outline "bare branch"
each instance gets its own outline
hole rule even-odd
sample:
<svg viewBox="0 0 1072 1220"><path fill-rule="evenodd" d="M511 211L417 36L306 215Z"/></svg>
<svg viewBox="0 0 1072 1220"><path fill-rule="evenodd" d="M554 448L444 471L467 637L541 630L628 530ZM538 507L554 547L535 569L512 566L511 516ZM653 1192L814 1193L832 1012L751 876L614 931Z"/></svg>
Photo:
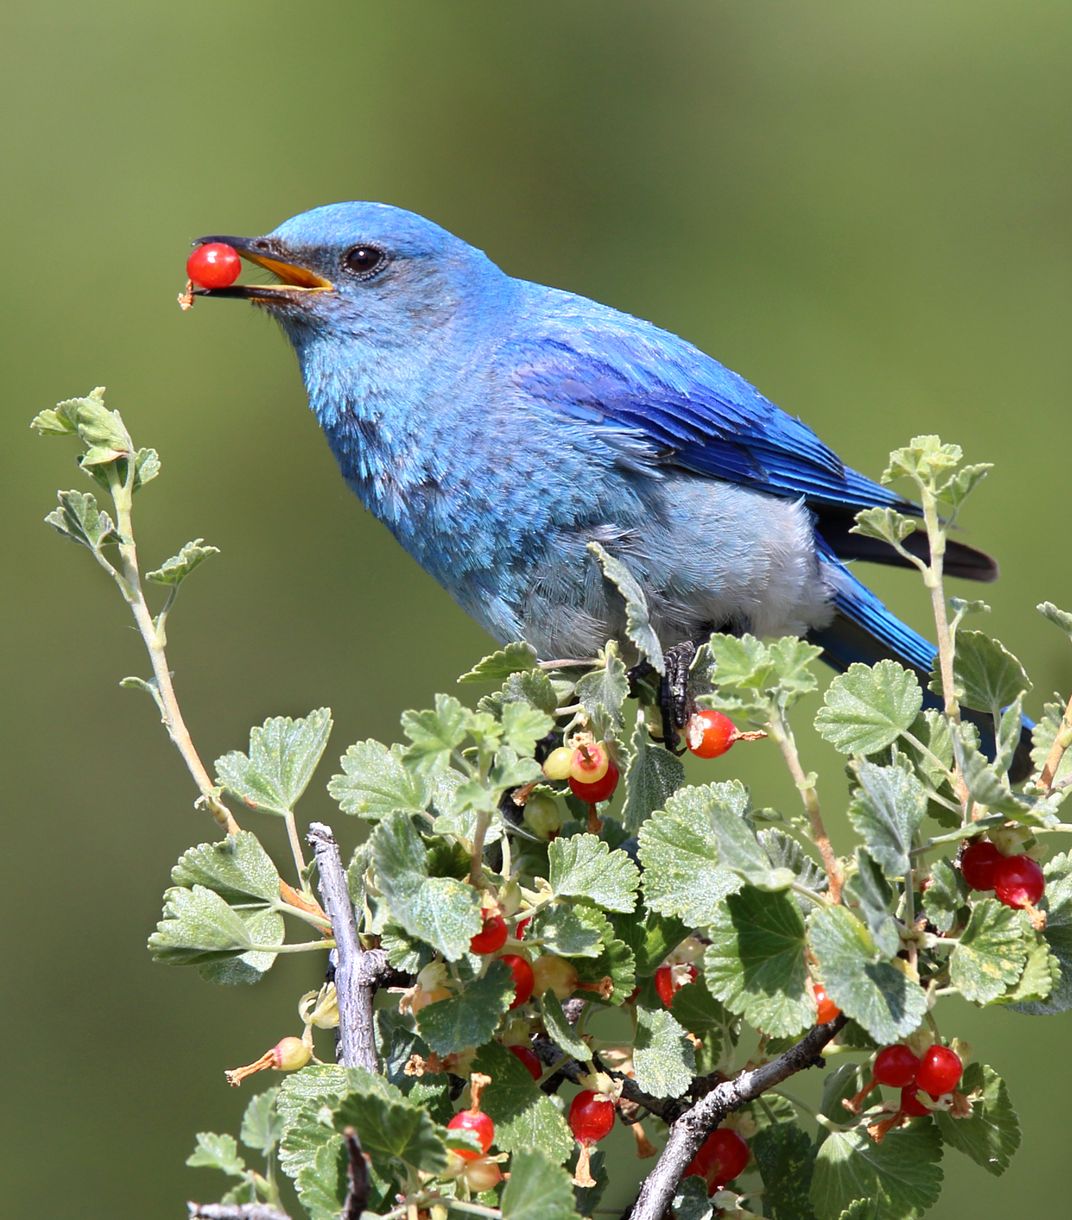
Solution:
<svg viewBox="0 0 1072 1220"><path fill-rule="evenodd" d="M188 1202L188 1220L291 1220L287 1214L266 1204L200 1204Z"/></svg>
<svg viewBox="0 0 1072 1220"><path fill-rule="evenodd" d="M821 1062L820 1052L847 1022L843 1016L836 1021L815 1027L796 1044L778 1057L756 1068L743 1070L734 1077L717 1085L672 1123L666 1143L654 1168L642 1184L636 1199L627 1214L629 1220L660 1220L670 1206L676 1188L686 1168L706 1136L731 1111L754 1099L790 1076Z"/></svg>
<svg viewBox="0 0 1072 1220"><path fill-rule="evenodd" d="M337 843L330 828L321 823L311 823L306 838L313 848L319 872L319 887L324 908L331 922L336 945L332 955L335 965L335 983L338 996L340 1043L339 1062L346 1066L358 1066L373 1072L379 1071L375 1042L373 1003L376 980L385 972L386 960L382 951L366 951L362 949Z"/></svg>
<svg viewBox="0 0 1072 1220"><path fill-rule="evenodd" d="M347 1156L348 1191L342 1212L342 1220L360 1220L368 1202L369 1184L369 1169L356 1130L352 1127L347 1127L344 1131L343 1135Z"/></svg>

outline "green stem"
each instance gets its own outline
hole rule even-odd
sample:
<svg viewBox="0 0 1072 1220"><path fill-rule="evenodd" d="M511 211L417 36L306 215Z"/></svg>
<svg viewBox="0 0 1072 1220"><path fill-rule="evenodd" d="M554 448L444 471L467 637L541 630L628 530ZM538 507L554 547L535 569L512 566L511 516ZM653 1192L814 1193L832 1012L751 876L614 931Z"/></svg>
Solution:
<svg viewBox="0 0 1072 1220"><path fill-rule="evenodd" d="M318 941L298 942L289 944L265 945L252 944L242 952L259 952L275 954L308 952L325 949L330 950L335 948L336 944L334 939L326 938Z"/></svg>
<svg viewBox="0 0 1072 1220"><path fill-rule="evenodd" d="M306 863L300 838L297 830L295 814L288 810L284 816L290 846L297 873L299 883L306 894L310 892L308 880L306 876Z"/></svg>

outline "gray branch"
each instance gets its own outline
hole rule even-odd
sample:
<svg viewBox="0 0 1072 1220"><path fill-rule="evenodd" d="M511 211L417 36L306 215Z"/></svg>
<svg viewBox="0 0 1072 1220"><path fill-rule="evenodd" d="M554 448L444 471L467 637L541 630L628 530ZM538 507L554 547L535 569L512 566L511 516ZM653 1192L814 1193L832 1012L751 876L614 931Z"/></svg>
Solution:
<svg viewBox="0 0 1072 1220"><path fill-rule="evenodd" d="M335 980L339 1011L339 1062L344 1065L362 1067L374 1073L380 1070L376 1051L373 1002L377 982L389 972L385 954L380 950L364 950L360 943L352 904L338 846L330 828L320 823L311 823L306 838L313 848L319 873L319 887L324 909L331 922L336 948L332 955L335 965Z"/></svg>
<svg viewBox="0 0 1072 1220"><path fill-rule="evenodd" d="M817 1026L783 1054L756 1068L743 1070L734 1077L716 1085L672 1123L666 1143L654 1168L642 1184L639 1192L627 1215L629 1220L661 1220L670 1206L677 1186L686 1168L705 1138L728 1114L794 1074L819 1063L822 1050L847 1022L843 1016L835 1021Z"/></svg>
<svg viewBox="0 0 1072 1220"><path fill-rule="evenodd" d="M287 1214L273 1207L263 1204L200 1204L188 1202L188 1220L290 1220Z"/></svg>

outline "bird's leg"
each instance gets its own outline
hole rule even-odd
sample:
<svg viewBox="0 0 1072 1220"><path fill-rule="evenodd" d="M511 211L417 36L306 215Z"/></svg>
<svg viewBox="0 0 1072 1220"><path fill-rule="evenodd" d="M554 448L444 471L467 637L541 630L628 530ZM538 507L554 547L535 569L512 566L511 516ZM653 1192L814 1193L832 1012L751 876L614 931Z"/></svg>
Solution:
<svg viewBox="0 0 1072 1220"><path fill-rule="evenodd" d="M689 688L690 669L697 653L697 644L690 640L685 640L664 649L665 671L659 684L659 704L662 720L664 746L674 754L684 753L684 747L679 745L679 730L684 727L693 709Z"/></svg>

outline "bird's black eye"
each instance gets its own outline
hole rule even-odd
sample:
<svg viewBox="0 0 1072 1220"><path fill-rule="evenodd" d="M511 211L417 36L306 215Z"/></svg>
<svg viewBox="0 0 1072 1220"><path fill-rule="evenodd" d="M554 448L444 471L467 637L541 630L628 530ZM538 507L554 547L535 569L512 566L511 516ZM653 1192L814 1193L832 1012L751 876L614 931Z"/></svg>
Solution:
<svg viewBox="0 0 1072 1220"><path fill-rule="evenodd" d="M368 278L380 270L386 263L387 257L384 251L373 245L363 244L355 247L346 254L344 260L346 267L352 272L362 278Z"/></svg>

